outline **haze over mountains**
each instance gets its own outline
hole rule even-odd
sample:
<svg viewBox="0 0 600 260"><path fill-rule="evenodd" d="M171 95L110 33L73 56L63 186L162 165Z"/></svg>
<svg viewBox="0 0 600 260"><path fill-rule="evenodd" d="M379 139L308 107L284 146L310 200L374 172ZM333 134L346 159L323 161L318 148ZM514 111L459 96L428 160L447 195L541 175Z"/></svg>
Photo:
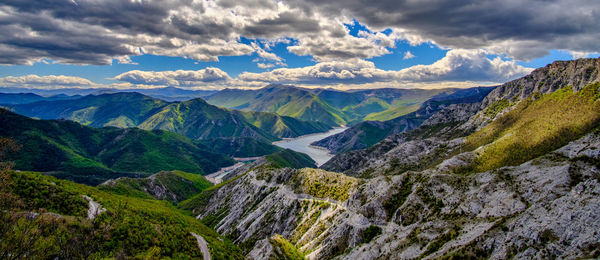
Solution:
<svg viewBox="0 0 600 260"><path fill-rule="evenodd" d="M174 87L170 87L146 89L125 89L103 88L69 88L49 89L27 88L11 87L9 88L2 88L2 93L7 94L18 94L29 93L45 97L52 99L53 96L78 96L106 94L124 92L135 92L139 93L167 101L184 101L195 98L204 97L216 93L216 90L188 90Z"/></svg>

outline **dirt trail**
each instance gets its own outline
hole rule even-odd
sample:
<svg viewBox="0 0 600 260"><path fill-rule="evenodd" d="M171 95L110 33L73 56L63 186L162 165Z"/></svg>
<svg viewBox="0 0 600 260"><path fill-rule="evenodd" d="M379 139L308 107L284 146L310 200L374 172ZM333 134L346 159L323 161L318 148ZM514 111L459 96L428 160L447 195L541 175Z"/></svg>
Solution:
<svg viewBox="0 0 600 260"><path fill-rule="evenodd" d="M193 235L196 239L199 247L203 255L203 259L206 260L210 260L212 259L210 253L207 243L203 237L192 232L191 231L191 235Z"/></svg>
<svg viewBox="0 0 600 260"><path fill-rule="evenodd" d="M101 204L97 202L95 202L92 198L87 196L82 196L88 201L89 205L88 214L88 219L93 219L98 215L106 210L107 209L103 208Z"/></svg>

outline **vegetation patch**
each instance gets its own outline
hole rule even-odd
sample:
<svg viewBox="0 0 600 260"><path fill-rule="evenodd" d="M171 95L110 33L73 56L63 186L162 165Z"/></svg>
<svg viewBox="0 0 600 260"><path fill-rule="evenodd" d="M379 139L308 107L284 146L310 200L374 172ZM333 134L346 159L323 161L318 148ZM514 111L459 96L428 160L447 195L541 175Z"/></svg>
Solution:
<svg viewBox="0 0 600 260"><path fill-rule="evenodd" d="M295 191L301 193L305 193L320 198L328 198L339 201L344 201L348 199L350 195L350 191L354 189L358 186L358 179L337 173L314 169L305 168L300 170L292 179L292 187L294 187Z"/></svg>
<svg viewBox="0 0 600 260"><path fill-rule="evenodd" d="M362 231L361 235L363 244L364 243L368 243L374 238L382 233L382 229L378 226L372 225Z"/></svg>
<svg viewBox="0 0 600 260"><path fill-rule="evenodd" d="M180 171L174 171L168 172L164 171L156 174L148 178L122 178L108 182L108 183L98 186L99 189L117 194L141 198L153 198L154 195L158 199L165 199L174 202L184 200L213 185L201 175L197 174L188 173ZM151 191L159 188L162 192L159 194ZM163 197L158 197L160 195Z"/></svg>
<svg viewBox="0 0 600 260"><path fill-rule="evenodd" d="M268 241L274 246L274 250L275 258L277 259L296 260L300 260L305 259L305 255L301 251L282 236L277 234L271 237Z"/></svg>
<svg viewBox="0 0 600 260"><path fill-rule="evenodd" d="M218 259L242 258L239 248L184 212L177 209L170 202L128 197L105 192L95 188L30 172L2 172L3 181L0 185L0 195L2 199L0 214L0 255L23 256L34 259L60 258L65 259L133 258L148 259L170 258L175 259L189 259L202 257L196 241L190 232L198 233L208 242L213 258ZM87 203L81 199L83 195L89 196L108 210L100 214L93 220L87 218ZM48 187L40 190L42 197L51 198L38 202L41 198L37 193L19 194L17 187L23 188L32 187ZM22 199L22 203L8 203L18 201Z"/></svg>
<svg viewBox="0 0 600 260"><path fill-rule="evenodd" d="M501 99L496 101L489 105L483 113L489 118L491 119L495 118L497 114L501 112L507 108L513 105L508 99Z"/></svg>
<svg viewBox="0 0 600 260"><path fill-rule="evenodd" d="M290 239L294 244L297 244L302 236L314 225L321 214L321 210L316 210L304 221L298 226L295 229L293 234ZM309 212L305 211L304 210L305 214Z"/></svg>
<svg viewBox="0 0 600 260"><path fill-rule="evenodd" d="M388 218L388 220L391 219L396 210L405 202L407 197L412 193L412 189L413 183L406 177L398 189L398 191L389 199L383 203L383 206L386 211Z"/></svg>
<svg viewBox="0 0 600 260"><path fill-rule="evenodd" d="M434 241L430 242L423 256L426 256L438 251L445 244L455 238L459 235L460 229L456 227L453 227L441 235L436 239Z"/></svg>

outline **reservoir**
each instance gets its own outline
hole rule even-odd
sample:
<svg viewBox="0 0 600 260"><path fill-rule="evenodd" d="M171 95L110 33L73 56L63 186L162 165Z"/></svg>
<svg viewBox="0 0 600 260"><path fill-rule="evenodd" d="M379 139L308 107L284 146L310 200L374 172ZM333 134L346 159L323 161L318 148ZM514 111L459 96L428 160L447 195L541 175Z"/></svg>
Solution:
<svg viewBox="0 0 600 260"><path fill-rule="evenodd" d="M310 145L312 143L333 135L340 133L347 129L349 127L339 127L331 129L327 132L318 133L301 136L296 138L286 139L281 141L275 142L272 144L280 147L290 149L299 152L304 153L308 155L316 162L317 166L320 166L326 162L334 156L327 149L322 147L318 147Z"/></svg>

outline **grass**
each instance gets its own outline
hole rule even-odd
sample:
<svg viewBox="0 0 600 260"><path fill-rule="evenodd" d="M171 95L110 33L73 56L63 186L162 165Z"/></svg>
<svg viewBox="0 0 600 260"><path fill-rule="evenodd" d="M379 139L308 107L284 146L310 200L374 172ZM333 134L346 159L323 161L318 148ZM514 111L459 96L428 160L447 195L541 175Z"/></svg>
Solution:
<svg viewBox="0 0 600 260"><path fill-rule="evenodd" d="M517 165L561 147L587 133L596 127L600 121L600 93L599 89L600 83L595 83L587 86L578 92L573 92L571 87L566 87L552 93L543 95L535 94L517 104L513 110L504 114L482 129L469 136L466 142L466 150L472 150L481 147L477 152L478 156L473 164L463 171L470 172L478 172L490 170L509 165Z"/></svg>

